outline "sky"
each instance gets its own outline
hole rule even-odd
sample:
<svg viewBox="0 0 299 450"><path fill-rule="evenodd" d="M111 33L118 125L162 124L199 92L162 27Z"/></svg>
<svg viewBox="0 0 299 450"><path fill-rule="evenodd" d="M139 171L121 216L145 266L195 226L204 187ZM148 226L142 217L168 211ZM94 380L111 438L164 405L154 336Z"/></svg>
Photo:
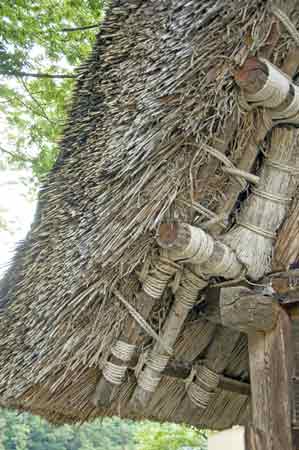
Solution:
<svg viewBox="0 0 299 450"><path fill-rule="evenodd" d="M13 255L17 242L21 240L26 236L33 218L36 205L35 196L32 192L32 187L30 180L32 176L30 172L26 170L11 170L5 163L5 156L0 151L0 244L0 279ZM5 148L10 150L11 146L9 136L10 130L3 114L0 114L0 127L1 145Z"/></svg>
<svg viewBox="0 0 299 450"><path fill-rule="evenodd" d="M17 242L25 237L28 230L33 219L35 207L35 203L30 192L29 186L24 183L24 179L28 178L26 171L1 170L0 189L0 278L5 270L5 268L13 255Z"/></svg>

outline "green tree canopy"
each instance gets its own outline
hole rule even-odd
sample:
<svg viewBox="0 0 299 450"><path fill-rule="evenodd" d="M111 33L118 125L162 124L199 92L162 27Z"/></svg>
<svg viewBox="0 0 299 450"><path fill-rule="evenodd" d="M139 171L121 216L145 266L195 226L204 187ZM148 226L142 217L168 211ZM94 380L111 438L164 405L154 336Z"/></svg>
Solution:
<svg viewBox="0 0 299 450"><path fill-rule="evenodd" d="M103 14L103 8L100 0L30 0L1 0L0 5L0 115L6 126L6 138L0 146L0 154L4 155L7 162L23 167L31 167L34 175L40 177L50 169L57 155L57 142L62 131L74 81L76 77L75 68L86 58L90 50Z"/></svg>
<svg viewBox="0 0 299 450"><path fill-rule="evenodd" d="M206 434L203 432L191 427L180 425L166 423L162 424L153 423L149 422L145 422L142 426L139 427L136 434L137 450L179 450L184 447L189 447L204 450L206 447Z"/></svg>

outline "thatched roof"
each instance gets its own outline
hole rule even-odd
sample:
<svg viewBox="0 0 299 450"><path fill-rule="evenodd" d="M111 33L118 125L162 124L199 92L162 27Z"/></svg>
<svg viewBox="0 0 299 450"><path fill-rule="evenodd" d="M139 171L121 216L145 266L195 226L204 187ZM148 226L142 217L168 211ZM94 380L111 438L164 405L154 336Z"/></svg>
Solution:
<svg viewBox="0 0 299 450"><path fill-rule="evenodd" d="M35 220L25 242L20 244L12 266L2 282L0 334L0 398L3 405L39 414L54 422L71 422L88 420L98 416L117 414L126 417L185 422L200 426L219 429L246 422L249 417L249 397L217 388L207 408L197 411L186 396L185 384L179 380L164 376L146 409L137 412L130 409L129 399L136 385L134 373L130 371L109 408L94 408L91 399L102 373L102 367L116 338L133 320L128 310L115 294L115 288L137 309L142 282L158 259L158 248L155 237L157 228L162 221L179 221L201 225L220 211L232 178L222 170L222 164L209 150L216 147L235 165L244 153L248 135L254 132L259 113L244 113L239 107L232 72L250 54L255 54L265 46L273 20L268 1L252 0L193 1L175 0L150 1L146 0L114 1L108 11L90 58L80 69L68 123L62 140L59 158L41 190ZM246 336L205 319L203 306L196 306L189 314L174 348L174 358L192 362L203 361L211 370L237 380L249 381ZM154 308L148 320L152 328L159 334L173 301L173 292L169 287ZM283 32L273 54L274 61L280 64L291 42ZM153 345L153 339L144 332L142 349ZM299 23L299 7L292 16L293 23Z"/></svg>

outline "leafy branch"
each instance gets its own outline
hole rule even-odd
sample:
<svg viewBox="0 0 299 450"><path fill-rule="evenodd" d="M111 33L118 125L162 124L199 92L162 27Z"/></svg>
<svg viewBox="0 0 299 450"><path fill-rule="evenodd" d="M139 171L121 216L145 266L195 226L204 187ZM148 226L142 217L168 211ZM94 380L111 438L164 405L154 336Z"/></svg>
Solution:
<svg viewBox="0 0 299 450"><path fill-rule="evenodd" d="M43 78L60 79L73 79L77 78L77 74L59 74L39 73L33 73L18 71L6 71L0 70L0 75L6 76L21 77Z"/></svg>

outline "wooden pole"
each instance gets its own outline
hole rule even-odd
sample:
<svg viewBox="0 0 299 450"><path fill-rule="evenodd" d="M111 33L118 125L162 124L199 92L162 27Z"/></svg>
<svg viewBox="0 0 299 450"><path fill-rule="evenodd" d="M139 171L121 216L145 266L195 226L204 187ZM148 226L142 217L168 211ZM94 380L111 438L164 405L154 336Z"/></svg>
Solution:
<svg viewBox="0 0 299 450"><path fill-rule="evenodd" d="M262 442L257 438L253 447L249 447L248 450L292 450L292 436L291 413L292 401L291 388L292 366L290 359L291 339L291 325L290 318L284 310L280 308L277 325L272 331L265 333L261 332L248 334L248 338L250 369L252 400L252 417L253 427L263 434L267 442ZM254 435L252 439L254 442Z"/></svg>

